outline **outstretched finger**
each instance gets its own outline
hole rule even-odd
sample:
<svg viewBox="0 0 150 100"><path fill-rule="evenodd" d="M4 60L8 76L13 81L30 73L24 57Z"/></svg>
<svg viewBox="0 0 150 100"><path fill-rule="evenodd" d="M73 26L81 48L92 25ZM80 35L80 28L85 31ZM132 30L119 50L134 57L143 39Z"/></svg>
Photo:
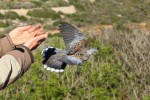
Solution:
<svg viewBox="0 0 150 100"><path fill-rule="evenodd" d="M50 32L46 32L42 35L46 35L44 36L48 37L49 33Z"/></svg>
<svg viewBox="0 0 150 100"><path fill-rule="evenodd" d="M45 39L49 36L47 34L43 34L36 37L37 42L38 41L40 41Z"/></svg>
<svg viewBox="0 0 150 100"><path fill-rule="evenodd" d="M39 36L43 30L43 28L39 28L41 29L37 29L36 31L32 32L32 36Z"/></svg>
<svg viewBox="0 0 150 100"><path fill-rule="evenodd" d="M38 23L37 25L31 26L33 27L29 29L28 32L33 32L37 30L40 26Z"/></svg>
<svg viewBox="0 0 150 100"><path fill-rule="evenodd" d="M33 26L30 25L26 26L18 27L19 30L24 31L31 29L32 27Z"/></svg>

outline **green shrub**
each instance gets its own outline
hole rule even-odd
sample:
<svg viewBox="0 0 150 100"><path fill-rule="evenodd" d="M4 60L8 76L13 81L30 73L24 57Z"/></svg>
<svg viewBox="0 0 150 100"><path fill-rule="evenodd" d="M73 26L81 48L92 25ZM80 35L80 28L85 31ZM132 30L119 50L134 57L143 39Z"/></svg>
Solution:
<svg viewBox="0 0 150 100"><path fill-rule="evenodd" d="M12 4L7 2L1 1L0 2L0 9L10 9L11 5Z"/></svg>
<svg viewBox="0 0 150 100"><path fill-rule="evenodd" d="M35 4L31 2L25 2L21 4L21 7L26 9L30 9L35 7Z"/></svg>
<svg viewBox="0 0 150 100"><path fill-rule="evenodd" d="M55 27L58 27L60 23L60 21L55 21L55 23L54 21L52 25Z"/></svg>
<svg viewBox="0 0 150 100"><path fill-rule="evenodd" d="M21 9L21 4L23 3L17 2L11 2L10 5L11 3L10 8L11 9Z"/></svg>
<svg viewBox="0 0 150 100"><path fill-rule="evenodd" d="M30 1L35 4L36 7L40 7L43 3L43 1L37 0L32 0L34 1Z"/></svg>
<svg viewBox="0 0 150 100"><path fill-rule="evenodd" d="M1 21L0 22L0 27L4 27L4 28L8 26L8 24Z"/></svg>
<svg viewBox="0 0 150 100"><path fill-rule="evenodd" d="M27 23L31 24L35 24L39 23L43 24L44 22L44 20L39 18L29 18L27 22Z"/></svg>
<svg viewBox="0 0 150 100"><path fill-rule="evenodd" d="M85 1L78 1L70 0L70 2L69 0L70 4L74 5L76 8L77 9L80 11L86 11L86 9L85 5L88 4L89 1L83 2Z"/></svg>
<svg viewBox="0 0 150 100"><path fill-rule="evenodd" d="M31 10L27 12L27 15L34 17L41 18L50 18L50 12L47 11L43 9L33 9L35 10Z"/></svg>
<svg viewBox="0 0 150 100"><path fill-rule="evenodd" d="M55 28L51 25L49 24L48 24L44 26L44 29L48 30L53 29Z"/></svg>
<svg viewBox="0 0 150 100"><path fill-rule="evenodd" d="M19 18L19 15L15 12L11 11L9 11L5 13L5 18L8 19L15 19Z"/></svg>
<svg viewBox="0 0 150 100"><path fill-rule="evenodd" d="M19 9L23 8L28 9L36 7L35 6L35 4L31 2L15 2L9 1L11 2L2 2L2 5L0 4L1 7L0 8L3 9Z"/></svg>
<svg viewBox="0 0 150 100"><path fill-rule="evenodd" d="M92 19L91 19L87 17L89 15L84 14L80 15L82 14L66 14L64 15L72 21L76 23L85 24L91 24L93 22Z"/></svg>
<svg viewBox="0 0 150 100"><path fill-rule="evenodd" d="M20 16L19 19L21 21L27 21L28 19L24 16Z"/></svg>
<svg viewBox="0 0 150 100"><path fill-rule="evenodd" d="M31 10L27 12L27 15L34 17L41 18L47 18L56 19L60 18L60 15L49 9L33 9L35 10Z"/></svg>
<svg viewBox="0 0 150 100"><path fill-rule="evenodd" d="M53 11L51 11L50 15L52 20L60 19L61 18L59 14Z"/></svg>
<svg viewBox="0 0 150 100"><path fill-rule="evenodd" d="M0 19L3 19L5 17L4 14L0 13Z"/></svg>
<svg viewBox="0 0 150 100"><path fill-rule="evenodd" d="M46 8L45 7L47 8L48 6L48 8L53 7L67 6L70 5L68 3L62 0L50 0L52 1L47 1L44 3L43 3L42 7Z"/></svg>

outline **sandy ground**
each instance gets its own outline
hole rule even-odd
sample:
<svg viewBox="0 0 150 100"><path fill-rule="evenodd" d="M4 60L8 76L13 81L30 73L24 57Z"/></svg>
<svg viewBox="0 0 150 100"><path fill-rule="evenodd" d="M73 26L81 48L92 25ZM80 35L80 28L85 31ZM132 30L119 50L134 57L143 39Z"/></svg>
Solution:
<svg viewBox="0 0 150 100"><path fill-rule="evenodd" d="M56 12L60 12L66 14L71 14L76 13L76 10L74 6L72 5L64 7L52 7L51 9ZM0 13L6 14L5 13L9 11L13 11L17 13L18 15L23 16L29 17L31 16L27 16L27 12L32 9L12 9L8 10L2 9L1 8ZM53 29L51 33L54 34L52 33L57 33L57 31L53 31ZM1 28L0 27L0 31L3 31L5 29ZM65 1L68 2L68 0Z"/></svg>
<svg viewBox="0 0 150 100"><path fill-rule="evenodd" d="M28 11L29 10L31 9L12 9L10 10L0 10L0 12L4 14L4 13L9 11L13 11L19 14L19 15L26 16L26 15Z"/></svg>
<svg viewBox="0 0 150 100"><path fill-rule="evenodd" d="M72 4L71 6L61 7L52 7L51 9L55 11L56 12L61 12L65 14L71 14L76 13L76 10L74 6ZM19 15L26 16L27 16L27 12L32 9L15 9L5 10L1 9L0 12L0 13L4 13L3 14L8 11L13 11L19 14Z"/></svg>
<svg viewBox="0 0 150 100"><path fill-rule="evenodd" d="M72 6L62 7L52 7L51 9L55 11L56 12L61 12L65 14L72 14L76 13L76 11L75 7L71 5Z"/></svg>

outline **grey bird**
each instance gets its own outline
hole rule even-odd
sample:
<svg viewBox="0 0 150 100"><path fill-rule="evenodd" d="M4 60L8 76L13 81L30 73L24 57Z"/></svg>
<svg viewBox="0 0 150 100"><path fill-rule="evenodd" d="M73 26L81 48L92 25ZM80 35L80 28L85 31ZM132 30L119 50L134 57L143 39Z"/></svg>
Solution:
<svg viewBox="0 0 150 100"><path fill-rule="evenodd" d="M59 29L65 43L66 49L67 50L61 50L57 48L53 47L45 47L42 51L42 56L43 60L42 62L44 66L45 69L46 67L48 71L49 70L53 72L63 72L67 65L81 65L83 61L88 60L93 53L97 52L97 49L93 48L88 50L86 47L86 40L84 35L76 28L70 24L66 23L67 22L62 22L60 26L59 25Z"/></svg>

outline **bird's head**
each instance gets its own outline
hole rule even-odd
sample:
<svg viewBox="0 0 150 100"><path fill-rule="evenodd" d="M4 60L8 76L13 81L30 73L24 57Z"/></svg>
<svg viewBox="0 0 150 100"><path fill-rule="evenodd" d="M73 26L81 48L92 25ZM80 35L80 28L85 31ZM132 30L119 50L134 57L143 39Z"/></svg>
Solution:
<svg viewBox="0 0 150 100"><path fill-rule="evenodd" d="M88 52L86 53L89 57L90 56L93 54L98 52L99 51L95 48L92 48L86 51Z"/></svg>

